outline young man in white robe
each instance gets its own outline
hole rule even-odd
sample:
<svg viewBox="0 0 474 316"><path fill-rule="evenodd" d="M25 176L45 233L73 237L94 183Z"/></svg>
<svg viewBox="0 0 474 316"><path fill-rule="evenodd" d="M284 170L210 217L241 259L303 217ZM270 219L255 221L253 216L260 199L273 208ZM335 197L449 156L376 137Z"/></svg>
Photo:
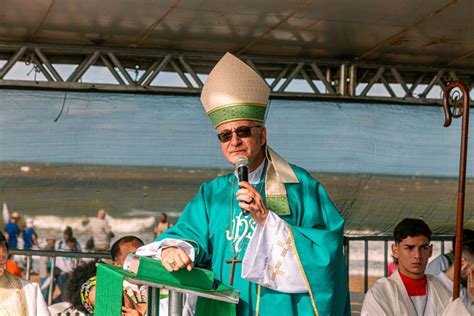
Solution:
<svg viewBox="0 0 474 316"><path fill-rule="evenodd" d="M46 304L40 290L38 284L30 282L21 278L14 276L6 271L6 263L8 256L8 244L4 235L0 232L0 315L10 316L38 316L36 315L46 316L50 315Z"/></svg>
<svg viewBox="0 0 474 316"><path fill-rule="evenodd" d="M474 306L473 302L474 298L474 279L473 281L474 273L474 240L470 240L467 242L463 242L463 246L461 262L460 278L461 280L460 297L467 309L474 316ZM441 272L437 275L438 279L442 281L445 286L451 291L453 290L454 270L454 265L451 265L445 272Z"/></svg>
<svg viewBox="0 0 474 316"><path fill-rule="evenodd" d="M375 316L386 315L414 315L418 316L427 315L433 316L440 315L470 315L459 299L451 305L451 293L441 281L434 276L425 274L427 263L432 254L431 235L431 230L425 222L419 219L406 218L397 225L394 231L394 243L392 247L392 255L399 260L399 268L390 277L379 279L366 294L362 308L361 315Z"/></svg>
<svg viewBox="0 0 474 316"><path fill-rule="evenodd" d="M445 272L450 268L453 263L454 259L454 253L452 249L449 253L440 254L439 256L431 260L428 264L425 273L437 276L439 276L440 273ZM474 230L468 229L463 229L463 244L474 242ZM455 245L455 239L452 244Z"/></svg>

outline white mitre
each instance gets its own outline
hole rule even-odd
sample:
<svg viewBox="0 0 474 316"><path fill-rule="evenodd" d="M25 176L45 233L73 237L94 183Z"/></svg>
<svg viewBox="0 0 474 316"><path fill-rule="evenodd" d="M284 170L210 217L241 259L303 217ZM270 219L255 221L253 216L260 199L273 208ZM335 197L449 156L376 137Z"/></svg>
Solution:
<svg viewBox="0 0 474 316"><path fill-rule="evenodd" d="M269 97L270 90L267 84L252 68L230 53L226 53L215 66L209 75L201 93L201 101L212 123L215 128L222 124L233 121L244 120L256 121L262 123L264 122L266 108Z"/></svg>

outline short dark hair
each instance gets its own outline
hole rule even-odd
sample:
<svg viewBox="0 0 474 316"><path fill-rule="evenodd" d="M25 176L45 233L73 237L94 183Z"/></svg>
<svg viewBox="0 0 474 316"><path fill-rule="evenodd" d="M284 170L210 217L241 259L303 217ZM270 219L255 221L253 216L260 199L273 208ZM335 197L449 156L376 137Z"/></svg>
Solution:
<svg viewBox="0 0 474 316"><path fill-rule="evenodd" d="M467 240L469 241L464 241L462 248L463 253L464 252L467 252L470 256L474 258L474 240Z"/></svg>
<svg viewBox="0 0 474 316"><path fill-rule="evenodd" d="M432 232L428 225L424 221L420 219L409 218L405 218L399 223L397 225L394 230L394 242L399 243L404 239L408 237L412 237L423 236L427 237L430 242L432 233Z"/></svg>
<svg viewBox="0 0 474 316"><path fill-rule="evenodd" d="M71 227L69 226L67 226L65 230L64 229L63 234L69 237L70 238L74 237L73 236L73 231Z"/></svg>
<svg viewBox="0 0 474 316"><path fill-rule="evenodd" d="M0 247L5 247L8 253L8 250L9 252L8 242L3 232L0 231Z"/></svg>
<svg viewBox="0 0 474 316"><path fill-rule="evenodd" d="M71 237L67 242L73 243L77 245L77 239L75 237Z"/></svg>
<svg viewBox="0 0 474 316"><path fill-rule="evenodd" d="M136 241L142 245L144 245L144 243L141 239L137 237L132 235L128 235L128 236L121 237L121 238L114 242L114 243L111 248L111 256L113 261L116 261L117 258L120 254L120 245L124 243L133 242L131 241Z"/></svg>

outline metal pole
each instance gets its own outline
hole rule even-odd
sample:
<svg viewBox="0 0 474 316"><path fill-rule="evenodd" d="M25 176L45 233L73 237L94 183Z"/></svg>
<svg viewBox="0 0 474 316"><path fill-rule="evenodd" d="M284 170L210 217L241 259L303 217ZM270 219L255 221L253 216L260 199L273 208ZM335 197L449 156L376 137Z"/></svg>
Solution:
<svg viewBox="0 0 474 316"><path fill-rule="evenodd" d="M47 58L40 49L41 48L35 47L34 50L36 54L40 60L46 67L52 75L56 81L60 82L64 82L63 81L61 77L52 65L48 60Z"/></svg>
<svg viewBox="0 0 474 316"><path fill-rule="evenodd" d="M350 276L349 272L350 262L349 258L350 252L350 242L349 238L345 237L344 238L344 249L345 261L347 276L347 280L351 279L348 277Z"/></svg>
<svg viewBox="0 0 474 316"><path fill-rule="evenodd" d="M441 254L444 254L445 252L445 243L443 239L441 242Z"/></svg>
<svg viewBox="0 0 474 316"><path fill-rule="evenodd" d="M342 64L340 65L339 76L339 94L343 96L346 96L347 94L347 71L348 67L347 64Z"/></svg>
<svg viewBox="0 0 474 316"><path fill-rule="evenodd" d="M159 300L159 289L149 286L148 289L148 298L147 311L147 315L154 316L158 316L159 314L159 305L160 307Z"/></svg>
<svg viewBox="0 0 474 316"><path fill-rule="evenodd" d="M154 70L147 79L143 82L142 86L147 86L151 84L152 82L156 77L168 64L172 59L173 56L170 54L164 57L158 66Z"/></svg>
<svg viewBox="0 0 474 316"><path fill-rule="evenodd" d="M365 294L368 290L368 240L364 240L364 292Z"/></svg>
<svg viewBox="0 0 474 316"><path fill-rule="evenodd" d="M30 278L31 262L31 258L32 260L31 256L27 256L26 259L27 263L26 261L26 279L29 280Z"/></svg>
<svg viewBox="0 0 474 316"><path fill-rule="evenodd" d="M388 241L386 240L384 240L384 276L387 277L388 275Z"/></svg>
<svg viewBox="0 0 474 316"><path fill-rule="evenodd" d="M460 289L460 274L463 239L463 223L464 211L465 189L465 182L468 138L469 116L469 91L465 84L453 81L449 83L445 90L443 101L445 120L444 126L447 127L451 124L452 117L457 118L462 116L462 126L461 139L460 160L459 171L458 194L456 232L454 267L454 271L453 300L459 297ZM461 108L462 112L458 113L452 113L450 107L449 102L450 92L457 87L457 95L453 96L454 105L455 109L460 99L460 95L462 94L462 103Z"/></svg>
<svg viewBox="0 0 474 316"><path fill-rule="evenodd" d="M54 286L54 279L55 261L55 257L50 257L51 267L49 279L50 281L48 291L48 305L51 305L52 303L52 298Z"/></svg>
<svg viewBox="0 0 474 316"><path fill-rule="evenodd" d="M349 66L349 80L348 95L352 97L356 95L357 79L356 65L353 65Z"/></svg>
<svg viewBox="0 0 474 316"><path fill-rule="evenodd" d="M173 291L169 291L169 316L181 316L182 314L182 293L177 292Z"/></svg>
<svg viewBox="0 0 474 316"><path fill-rule="evenodd" d="M1 68L0 69L0 79L4 79L3 78L8 72L24 54L26 52L27 48L28 47L21 47L15 55L9 59L7 63Z"/></svg>

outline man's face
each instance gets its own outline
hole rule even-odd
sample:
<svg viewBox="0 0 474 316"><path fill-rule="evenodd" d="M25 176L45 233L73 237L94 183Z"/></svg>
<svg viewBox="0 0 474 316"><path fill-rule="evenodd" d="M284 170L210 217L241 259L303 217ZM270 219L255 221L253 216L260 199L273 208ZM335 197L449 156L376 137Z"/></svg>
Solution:
<svg viewBox="0 0 474 316"><path fill-rule="evenodd" d="M217 129L217 133L220 134L226 132L233 132L230 140L226 142L221 142L221 149L224 156L231 164L235 164L235 162L238 157L245 156L249 159L249 169L254 170L262 161L265 154L264 151L264 146L266 143L266 131L265 127L257 128L251 128L251 134L249 137L241 138L235 132L238 128L244 126L249 127L262 126L257 123L250 121L235 121L220 125Z"/></svg>
<svg viewBox="0 0 474 316"><path fill-rule="evenodd" d="M123 266L123 264L128 254L132 254L136 252L136 250L140 247L144 245L134 239L133 241L124 243L121 243L119 246L120 251L119 254L114 262L114 265L119 266Z"/></svg>
<svg viewBox="0 0 474 316"><path fill-rule="evenodd" d="M463 250L463 255L461 259L461 268L460 275L461 283L465 286L467 287L467 285L469 274L473 273L474 269L474 262L473 258L469 255L466 255Z"/></svg>
<svg viewBox="0 0 474 316"><path fill-rule="evenodd" d="M6 264L8 257L8 252L6 248L7 247L4 247L0 246L0 276L4 274L3 273L6 268Z"/></svg>
<svg viewBox="0 0 474 316"><path fill-rule="evenodd" d="M54 248L55 244L55 240L53 239L47 239L46 241L48 249L49 248Z"/></svg>
<svg viewBox="0 0 474 316"><path fill-rule="evenodd" d="M419 279L423 277L428 261L432 254L432 246L426 236L421 236L411 237L409 236L401 241L399 244L392 244L392 250L393 256L399 260L399 269L401 273L410 278L415 279Z"/></svg>

